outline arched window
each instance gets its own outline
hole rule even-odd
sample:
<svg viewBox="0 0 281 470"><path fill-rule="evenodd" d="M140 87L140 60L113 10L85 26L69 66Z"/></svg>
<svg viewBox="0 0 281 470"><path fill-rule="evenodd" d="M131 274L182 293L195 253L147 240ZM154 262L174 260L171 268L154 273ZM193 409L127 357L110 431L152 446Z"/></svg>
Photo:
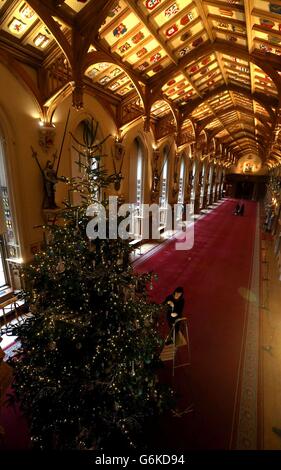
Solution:
<svg viewBox="0 0 281 470"><path fill-rule="evenodd" d="M142 207L143 203L144 179L144 150L143 145L140 139L136 138L133 143L133 152L130 159L130 192L129 197L132 209L133 217L133 231L132 236L135 238L141 238L143 230L143 214Z"/></svg>
<svg viewBox="0 0 281 470"><path fill-rule="evenodd" d="M208 195L208 205L209 205L213 203L214 189L215 173L215 169L213 163L209 168L209 178Z"/></svg>
<svg viewBox="0 0 281 470"><path fill-rule="evenodd" d="M164 149L163 154L163 159L161 176L160 195L159 201L160 211L160 225L164 227L166 226L167 216L167 207L168 199L167 201L168 193L168 163L169 149L167 145Z"/></svg>
<svg viewBox="0 0 281 470"><path fill-rule="evenodd" d="M179 183L178 200L178 204L183 204L184 200L184 195L185 177L185 164L184 157L182 157L181 161L179 179Z"/></svg>
<svg viewBox="0 0 281 470"><path fill-rule="evenodd" d="M143 154L142 147L138 139L136 140L137 154L137 165L136 186L136 202L138 209L139 207L139 212L141 212L141 206L143 202Z"/></svg>
<svg viewBox="0 0 281 470"><path fill-rule="evenodd" d="M192 183L191 195L190 204L191 207L190 208L191 213L193 213L194 209L195 195L196 186L195 188L196 183L195 179L196 171L196 167L197 165L196 160L194 160L192 168L192 175L191 179Z"/></svg>
<svg viewBox="0 0 281 470"><path fill-rule="evenodd" d="M93 133L92 130L92 122L90 116L79 122L73 132L73 135L76 140L75 145L71 145L72 156L71 160L72 170L72 176L76 178L87 178L87 173L85 165L90 165L92 170L97 172L97 176L93 176L93 182L98 181L98 175L105 163L103 158L100 158L104 151L103 147L97 147L95 153L93 150L94 146L99 144L103 139L103 134L98 122L93 119ZM94 200L99 201L103 198L102 190L103 189L93 183L92 188L92 195ZM70 196L72 204L77 205L81 204L81 196L79 192L71 192ZM87 144L86 137L93 138L93 147L87 148Z"/></svg>
<svg viewBox="0 0 281 470"><path fill-rule="evenodd" d="M180 171L179 176L178 187L177 216L177 220L181 220L182 218L183 211L184 205L183 207L184 201L184 197L185 177L185 164L184 157L182 157L180 165Z"/></svg>
<svg viewBox="0 0 281 470"><path fill-rule="evenodd" d="M201 180L200 182L201 186L200 191L200 208L202 208L203 207L204 197L206 181L206 164L203 164L201 176Z"/></svg>
<svg viewBox="0 0 281 470"><path fill-rule="evenodd" d="M13 218L7 178L3 140L0 137L0 194L1 198L0 203L0 289L5 287L11 285L11 278L9 270L9 266L7 260L13 260L16 262L20 257L20 250L16 234Z"/></svg>
<svg viewBox="0 0 281 470"><path fill-rule="evenodd" d="M165 160L163 166L162 176L161 183L160 205L160 206L164 208L165 208L167 204L167 186L168 168L168 164L167 160Z"/></svg>

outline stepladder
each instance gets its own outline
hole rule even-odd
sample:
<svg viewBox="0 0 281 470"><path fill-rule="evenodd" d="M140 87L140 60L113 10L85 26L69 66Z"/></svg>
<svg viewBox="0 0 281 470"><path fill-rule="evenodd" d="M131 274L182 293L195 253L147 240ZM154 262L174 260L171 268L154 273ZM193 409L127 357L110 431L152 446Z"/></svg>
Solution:
<svg viewBox="0 0 281 470"><path fill-rule="evenodd" d="M173 325L168 335L171 340L171 344L165 344L165 345L160 356L160 358L163 362L172 360L172 375L175 376L175 369L191 365L191 358L190 343L188 327L187 318L183 317L176 320ZM182 361L177 361L177 355L178 349L186 346L186 360Z"/></svg>

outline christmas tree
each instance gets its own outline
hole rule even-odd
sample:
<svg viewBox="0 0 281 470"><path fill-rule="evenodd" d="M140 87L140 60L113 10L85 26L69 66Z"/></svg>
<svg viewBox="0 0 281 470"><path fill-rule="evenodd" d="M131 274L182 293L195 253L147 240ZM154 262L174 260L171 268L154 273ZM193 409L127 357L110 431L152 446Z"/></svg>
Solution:
<svg viewBox="0 0 281 470"><path fill-rule="evenodd" d="M159 313L159 306L149 303L145 287L153 280L150 275L135 275L129 261L129 243L121 238L89 239L85 231L90 219L89 210L100 201L107 212L108 205L105 189L115 182L117 175L108 175L103 164L102 143L96 143L98 125L88 119L84 123L83 143L73 138L73 146L77 151L80 177L65 180L71 190L79 193L81 201L79 206L66 202L59 223L46 227L48 243L43 251L37 254L31 264L24 268L25 295L32 314L22 325L16 327L14 333L18 335L21 347L17 355L11 362L15 372L14 392L29 422L33 446L40 449L111 449L113 444L122 448L138 447L144 418L164 412L170 402L171 392L159 384L156 374L163 342L155 327L155 319Z"/></svg>

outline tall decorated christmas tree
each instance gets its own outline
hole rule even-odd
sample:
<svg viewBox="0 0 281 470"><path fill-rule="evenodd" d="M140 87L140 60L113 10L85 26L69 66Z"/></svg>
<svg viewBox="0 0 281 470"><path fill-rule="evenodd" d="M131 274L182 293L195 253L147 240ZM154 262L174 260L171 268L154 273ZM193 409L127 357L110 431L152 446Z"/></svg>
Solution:
<svg viewBox="0 0 281 470"><path fill-rule="evenodd" d="M33 446L40 449L86 449L111 450L113 443L120 448L138 447L143 423L146 417L157 415L167 408L171 395L170 391L159 384L157 378L157 369L163 342L155 329L155 319L159 312L159 307L148 302L145 286L152 282L149 275L135 275L129 261L130 248L127 241L120 238L87 238L86 227L98 209L97 203L101 202L106 214L106 224L109 224L108 203L104 189L109 188L117 176L107 174L104 167L101 143L96 143L97 125L91 120L85 120L83 142L73 140L77 153L81 176L66 180L70 190L78 192L82 198L78 207L66 202L60 222L46 227L48 243L43 251L37 254L31 264L25 267L23 276L26 288L26 299L33 314L15 331L22 345L16 358L11 360L15 373L14 391L29 422Z"/></svg>

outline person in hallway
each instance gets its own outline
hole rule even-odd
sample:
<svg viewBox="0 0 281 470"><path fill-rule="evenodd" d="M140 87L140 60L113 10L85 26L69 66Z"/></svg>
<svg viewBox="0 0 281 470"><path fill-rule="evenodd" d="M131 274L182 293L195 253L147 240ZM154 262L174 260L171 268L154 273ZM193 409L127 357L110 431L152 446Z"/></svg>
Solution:
<svg viewBox="0 0 281 470"><path fill-rule="evenodd" d="M240 205L241 204L237 203L235 208L234 215L238 215L240 211Z"/></svg>
<svg viewBox="0 0 281 470"><path fill-rule="evenodd" d="M174 324L177 319L181 318L184 306L184 291L182 287L177 287L172 294L168 295L163 304L167 305L167 321L169 326L170 332L166 340L166 344L170 344L172 342L171 335L171 331ZM175 327L177 334L179 330L179 322Z"/></svg>
<svg viewBox="0 0 281 470"><path fill-rule="evenodd" d="M239 214L241 216L245 215L244 214L244 203L242 203L240 207Z"/></svg>

